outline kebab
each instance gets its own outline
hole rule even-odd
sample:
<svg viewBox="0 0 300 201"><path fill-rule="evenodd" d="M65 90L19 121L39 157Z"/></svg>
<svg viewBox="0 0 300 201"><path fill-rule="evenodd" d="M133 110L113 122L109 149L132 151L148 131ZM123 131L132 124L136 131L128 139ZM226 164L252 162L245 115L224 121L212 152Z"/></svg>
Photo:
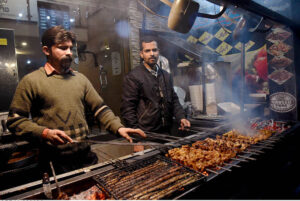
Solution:
<svg viewBox="0 0 300 201"><path fill-rule="evenodd" d="M176 148L169 150L166 156L169 157L178 162L201 172L208 168L213 167L217 167L223 165L227 161L234 158L239 153L245 151L249 146L257 143L267 139L275 132L271 129L262 129L260 130L256 130L253 136L247 136L242 134L237 130L232 130L226 133L221 136L217 135L215 139L207 138L202 141L198 141L192 144L192 146L184 145L180 148ZM247 159L255 159L253 158L247 157Z"/></svg>

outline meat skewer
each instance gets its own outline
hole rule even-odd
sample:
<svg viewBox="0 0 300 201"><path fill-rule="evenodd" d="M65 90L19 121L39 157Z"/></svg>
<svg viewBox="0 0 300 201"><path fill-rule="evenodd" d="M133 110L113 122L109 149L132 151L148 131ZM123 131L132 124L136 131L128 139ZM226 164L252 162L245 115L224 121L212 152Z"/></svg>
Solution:
<svg viewBox="0 0 300 201"><path fill-rule="evenodd" d="M168 195L174 191L174 190L179 188L183 186L185 186L197 180L198 179L193 177L191 178L190 178L181 182L179 182L176 184L169 187L161 192L154 195L150 197L150 199L157 200L162 198Z"/></svg>
<svg viewBox="0 0 300 201"><path fill-rule="evenodd" d="M225 165L229 165L235 167L241 167L241 166L234 164L224 162Z"/></svg>
<svg viewBox="0 0 300 201"><path fill-rule="evenodd" d="M184 173L186 174L182 174L174 177L164 182L163 182L158 185L156 185L134 196L133 199L138 199L142 196L143 196L148 193L158 189L160 189L178 180L188 176L189 173Z"/></svg>
<svg viewBox="0 0 300 201"><path fill-rule="evenodd" d="M156 175L152 173L147 174L145 177L141 178L138 179L140 180L139 182L135 180L131 181L130 182L131 185L122 184L118 184L121 186L120 191L118 188L114 190L116 190L122 197L122 193L128 193L127 189L128 191L132 193L136 190L140 191L139 192L143 189L148 188L146 187L154 185L159 182L157 181L162 181L172 177L173 176L180 174L180 173L178 170L182 167L176 167L169 170L164 170L166 171L159 169L156 171L160 171L161 174L156 174ZM134 186L136 187L131 187ZM142 189L141 187L142 185Z"/></svg>
<svg viewBox="0 0 300 201"><path fill-rule="evenodd" d="M260 154L266 153L264 151L253 149L246 149L251 152L262 153Z"/></svg>
<svg viewBox="0 0 300 201"><path fill-rule="evenodd" d="M237 157L239 157L251 160L257 160L254 158L240 155Z"/></svg>
<svg viewBox="0 0 300 201"><path fill-rule="evenodd" d="M247 160L235 158L231 158L231 160L234 160L244 162L249 162Z"/></svg>
<svg viewBox="0 0 300 201"><path fill-rule="evenodd" d="M206 171L213 173L218 175L219 173L208 168L206 168Z"/></svg>
<svg viewBox="0 0 300 201"><path fill-rule="evenodd" d="M233 170L219 166L216 166L217 168L225 170L231 172Z"/></svg>
<svg viewBox="0 0 300 201"><path fill-rule="evenodd" d="M258 153L250 151L244 151L241 153L247 153L255 155L260 155Z"/></svg>

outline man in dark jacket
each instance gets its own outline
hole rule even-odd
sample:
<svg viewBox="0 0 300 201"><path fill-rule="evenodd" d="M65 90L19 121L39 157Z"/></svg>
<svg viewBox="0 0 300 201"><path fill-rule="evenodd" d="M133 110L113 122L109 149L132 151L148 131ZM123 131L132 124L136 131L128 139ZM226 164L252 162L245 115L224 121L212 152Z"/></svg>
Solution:
<svg viewBox="0 0 300 201"><path fill-rule="evenodd" d="M123 84L123 92L121 106L121 115L126 126L137 128L147 131L162 132L167 132L170 130L174 115L180 126L179 129L184 129L184 127L190 127L190 122L185 117L184 111L173 88L173 81L171 75L164 70L158 67L157 62L159 54L158 46L156 41L150 37L146 37L141 40L140 47L141 48L140 55L143 60L143 63L132 70L125 78Z"/></svg>

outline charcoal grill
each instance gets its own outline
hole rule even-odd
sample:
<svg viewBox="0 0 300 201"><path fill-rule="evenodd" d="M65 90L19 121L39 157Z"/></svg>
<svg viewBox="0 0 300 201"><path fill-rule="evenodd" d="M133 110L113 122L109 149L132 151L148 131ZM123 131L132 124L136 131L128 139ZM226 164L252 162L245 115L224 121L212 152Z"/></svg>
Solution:
<svg viewBox="0 0 300 201"><path fill-rule="evenodd" d="M100 169L91 171L88 175L78 176L78 181L88 178L101 185L108 193L112 198L119 199L177 199L191 196L195 191L196 198L200 198L197 192L218 180L222 175L226 176L235 175L238 169L242 171L258 161L277 148L277 145L279 145L295 133L300 126L298 122L290 122L290 128L283 132L274 134L269 138L256 144L249 146L245 151L241 152L234 158L215 167L209 167L203 172L195 171L164 156L167 150L175 147L179 147L186 144L191 144L199 140L203 140L208 137L213 138L232 129L229 124L223 124L209 130L200 132L183 138L178 138L171 142L166 143L161 147L157 147L148 151L143 155L137 155L129 157L123 160L112 160L104 167ZM158 160L166 166L152 169L147 172L147 168L152 167ZM22 199L23 198L30 199L31 192L27 192L26 195L20 195L12 198ZM70 178L69 181L62 182L67 190L67 185L74 182L74 178ZM189 174L188 176L184 176L180 179L175 176L171 177L174 174L182 175ZM163 178L165 176L165 181L158 181L158 178ZM178 173L167 173L168 170L173 171ZM146 171L142 174L138 174L139 171ZM161 186L162 182L166 185ZM37 190L39 193L43 190ZM173 180L170 178L177 178Z"/></svg>
<svg viewBox="0 0 300 201"><path fill-rule="evenodd" d="M174 194L177 191L182 188L187 189L191 188L196 185L198 185L205 180L205 177L198 173L166 158L160 155L156 155L153 157L144 159L127 166L107 171L93 177L110 195L116 199L127 199L131 200L144 199L162 199Z"/></svg>
<svg viewBox="0 0 300 201"><path fill-rule="evenodd" d="M225 172L231 172L233 168L238 168L242 167L245 163L256 160L261 156L268 150L274 149L274 146L293 131L296 127L294 122L284 123L286 122L273 122L271 119L272 125L277 123L277 124L283 127L283 125L287 125L285 128L286 130L282 132L277 132L267 139L258 142L258 143L250 145L247 149L238 153L235 157L230 159L230 160L225 162L221 165L217 165L213 167L206 168L204 172L201 172L202 175L206 176L206 180L207 182L211 180ZM203 140L209 138L215 139L217 135L225 133L233 128L228 124L224 124L216 127L212 129L209 129L204 132L200 132L196 134L170 144L169 148L179 147L183 145L190 145L195 142ZM159 150L164 154L166 154L166 148L160 148ZM262 128L267 125L262 124L258 124L256 128ZM193 131L197 131L197 126L190 129Z"/></svg>

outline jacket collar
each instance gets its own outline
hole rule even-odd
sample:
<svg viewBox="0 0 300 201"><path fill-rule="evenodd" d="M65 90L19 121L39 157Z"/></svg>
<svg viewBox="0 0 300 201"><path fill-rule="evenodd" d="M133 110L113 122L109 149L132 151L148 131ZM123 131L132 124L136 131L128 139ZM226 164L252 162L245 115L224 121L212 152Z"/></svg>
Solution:
<svg viewBox="0 0 300 201"><path fill-rule="evenodd" d="M148 70L153 76L157 77L158 75L159 69L158 65L155 65L154 69L149 67L150 68L146 67L146 66L143 62L142 66Z"/></svg>

